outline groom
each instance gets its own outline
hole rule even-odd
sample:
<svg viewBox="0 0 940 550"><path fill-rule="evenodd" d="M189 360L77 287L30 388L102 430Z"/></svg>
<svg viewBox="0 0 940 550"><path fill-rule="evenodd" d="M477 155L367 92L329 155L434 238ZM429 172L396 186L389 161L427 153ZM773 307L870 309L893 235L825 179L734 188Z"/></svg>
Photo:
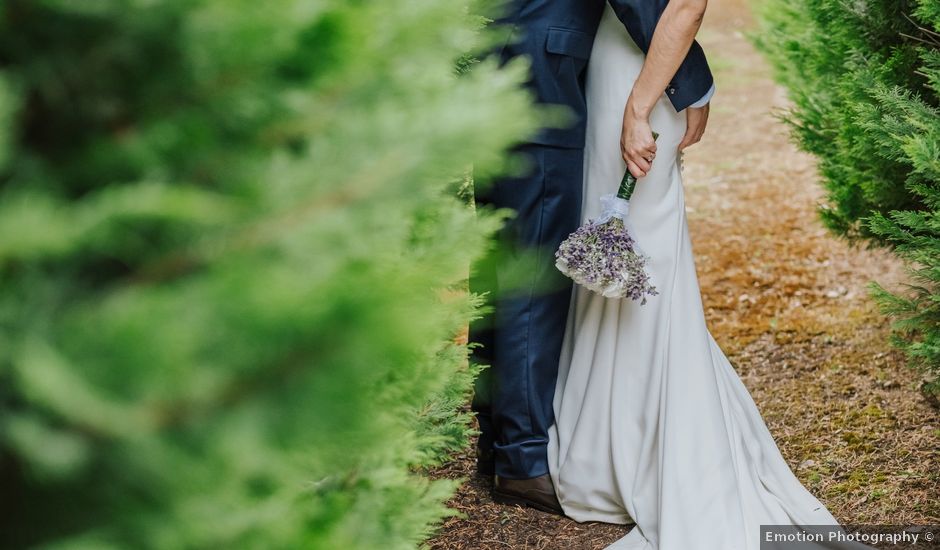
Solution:
<svg viewBox="0 0 940 550"><path fill-rule="evenodd" d="M501 502L524 504L545 511L561 513L548 473L547 448L549 427L554 423L553 399L572 286L554 267L554 250L580 223L585 116L584 74L606 0L510 0L497 24L507 27L512 37L499 54L503 62L521 55L530 59L532 70L528 85L540 103L566 105L575 116L575 123L565 128L546 128L516 150L528 159L532 168L523 176L498 181L476 193L477 204L515 210L516 216L503 228L497 249L474 266L470 283L472 292L487 293L491 313L471 326L470 339L474 345L472 361L489 366L478 380L473 406L479 420L478 469L484 475L495 475L494 498ZM657 39L657 47L668 47L670 42L688 44L698 27L706 0L608 0L637 45L654 61L654 53L649 51L656 25L662 17L666 41ZM688 130L680 148L696 142L704 131L708 102L715 88L702 48L694 42L665 92L677 111L687 110ZM623 154L629 168L638 177L646 175L654 148L647 122L624 111Z"/></svg>

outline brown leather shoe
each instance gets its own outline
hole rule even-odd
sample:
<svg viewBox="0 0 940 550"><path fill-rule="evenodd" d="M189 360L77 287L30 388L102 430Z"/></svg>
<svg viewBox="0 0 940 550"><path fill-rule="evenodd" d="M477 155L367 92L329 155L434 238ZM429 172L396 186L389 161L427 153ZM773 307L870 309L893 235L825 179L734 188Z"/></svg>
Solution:
<svg viewBox="0 0 940 550"><path fill-rule="evenodd" d="M544 512L563 515L563 511L557 499L550 476L546 474L535 478L519 480L496 477L493 495L494 501L505 504L516 504L528 506Z"/></svg>

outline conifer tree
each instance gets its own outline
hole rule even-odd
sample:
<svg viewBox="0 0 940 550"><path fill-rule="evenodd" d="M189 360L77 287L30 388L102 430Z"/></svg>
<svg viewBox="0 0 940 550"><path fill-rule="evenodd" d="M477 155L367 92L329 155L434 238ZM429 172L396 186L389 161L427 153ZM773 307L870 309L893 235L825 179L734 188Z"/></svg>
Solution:
<svg viewBox="0 0 940 550"><path fill-rule="evenodd" d="M894 321L896 343L905 350L913 365L925 372L926 392L940 392L940 181L940 5L934 0L897 1L883 0L769 0L762 8L763 29L757 43L774 65L777 78L787 88L794 106L786 116L801 147L817 156L829 200L821 212L824 221L840 234L892 247L910 265L912 280L906 292L896 295L873 283L873 294Z"/></svg>
<svg viewBox="0 0 940 550"><path fill-rule="evenodd" d="M458 77L458 62L493 41L464 2L453 0L272 0L99 0L7 0L0 4L0 486L0 547L99 548L413 548L447 512L443 504L455 485L425 480L419 470L466 443L468 428L461 406L472 382L464 348L453 341L476 305L462 285L469 262L480 252L499 220L474 214L453 191L472 165L478 175L503 170L505 150L537 125L528 95L519 90L525 67L482 62Z"/></svg>

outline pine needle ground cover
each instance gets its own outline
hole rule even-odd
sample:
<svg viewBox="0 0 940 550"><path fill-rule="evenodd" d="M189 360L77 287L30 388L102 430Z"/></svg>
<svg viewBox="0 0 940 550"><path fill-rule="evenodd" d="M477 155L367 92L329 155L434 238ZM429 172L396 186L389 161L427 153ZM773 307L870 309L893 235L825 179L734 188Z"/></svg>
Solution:
<svg viewBox="0 0 940 550"><path fill-rule="evenodd" d="M785 115L801 148L817 157L828 199L819 211L830 228L853 239L869 239L876 244L889 246L910 265L910 283L891 292L876 284L871 289L884 311L894 319L894 340L914 366L924 373L924 389L928 395L940 396L940 208L940 4L934 0L893 1L889 0L766 0L760 3L763 25L757 42L774 66L777 80L787 88L793 106Z"/></svg>
<svg viewBox="0 0 940 550"><path fill-rule="evenodd" d="M443 516L455 482L431 482L417 472L467 443L468 417L459 410L472 383L464 348L453 341L476 305L462 288L467 266L499 223L493 216L476 216L454 192L469 167L486 176L504 168L504 151L536 126L528 97L518 90L525 68L481 63L460 77L456 68L465 54L492 41L462 2L434 0L178 1L107 0L92 2L9 0L0 4L0 481L4 494L0 520L0 546L66 548L414 548Z"/></svg>

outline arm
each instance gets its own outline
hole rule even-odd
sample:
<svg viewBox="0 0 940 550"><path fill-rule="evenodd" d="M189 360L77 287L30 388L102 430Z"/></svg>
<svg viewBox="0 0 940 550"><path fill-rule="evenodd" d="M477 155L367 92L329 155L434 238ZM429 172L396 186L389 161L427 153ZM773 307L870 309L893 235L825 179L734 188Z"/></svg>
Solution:
<svg viewBox="0 0 940 550"><path fill-rule="evenodd" d="M678 112L704 97L714 82L704 52L699 44L693 41L678 68L671 77L668 88L662 88L668 92L668 97ZM673 10L680 0L607 0L636 44L645 54L649 54L654 35L660 21L667 9ZM703 0L700 6L703 12L705 4Z"/></svg>
<svg viewBox="0 0 940 550"><path fill-rule="evenodd" d="M617 1L621 9L618 13L639 46L647 51L647 57L625 108L621 143L622 153L629 169L636 177L646 176L655 155L656 146L649 123L649 115L665 88L677 110L686 108L697 100L702 101L710 97L713 80L701 50L694 40L705 12L706 0L672 0L663 6L662 13L658 16L650 9L663 4L662 0L642 3L647 7L644 12L634 0ZM704 107L687 109L688 130L680 146L683 148L699 140L707 120L708 108L707 103ZM685 88L679 101L675 97L679 86ZM648 31L650 23L654 24L652 32ZM631 20L630 15L638 15ZM625 6L629 13L623 12Z"/></svg>

